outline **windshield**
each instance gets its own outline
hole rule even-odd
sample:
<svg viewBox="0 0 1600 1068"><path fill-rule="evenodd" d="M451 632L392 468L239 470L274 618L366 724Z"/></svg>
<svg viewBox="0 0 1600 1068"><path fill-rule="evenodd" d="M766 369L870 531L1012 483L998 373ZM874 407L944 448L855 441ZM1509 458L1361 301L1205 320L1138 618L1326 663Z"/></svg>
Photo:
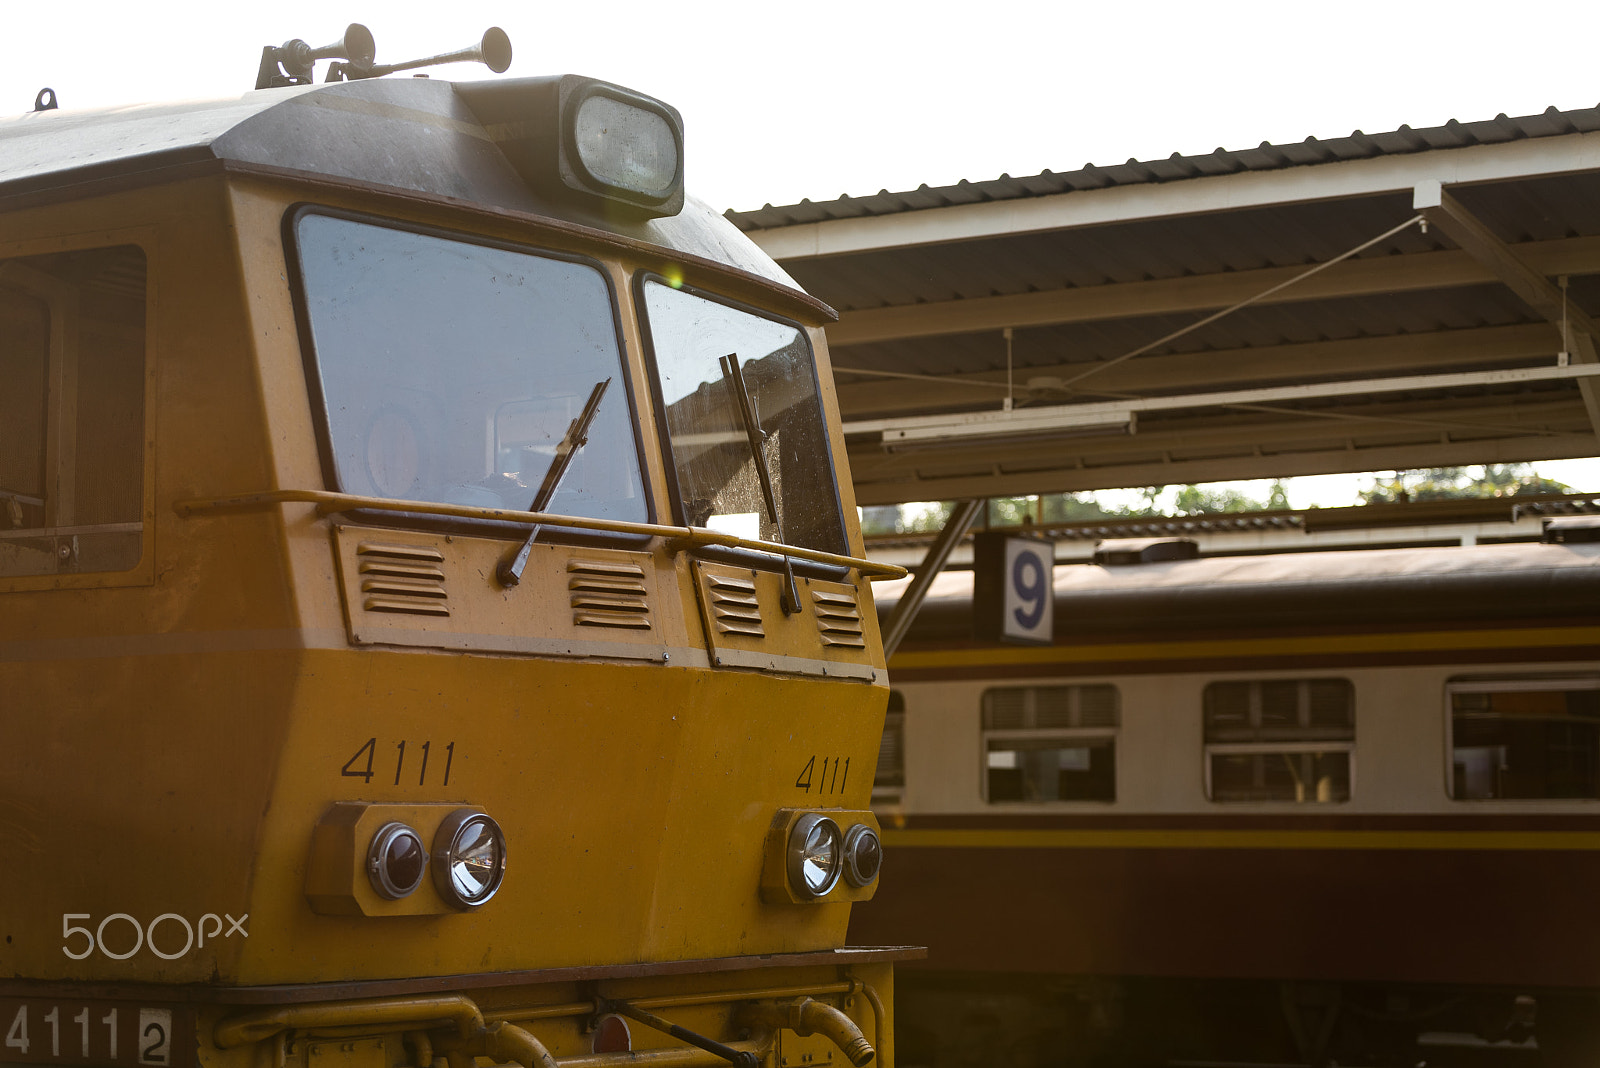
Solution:
<svg viewBox="0 0 1600 1068"><path fill-rule="evenodd" d="M847 552L811 349L804 331L793 324L755 314L649 279L642 286L656 376L665 411L681 521L746 537L796 545L842 554Z"/></svg>
<svg viewBox="0 0 1600 1068"><path fill-rule="evenodd" d="M580 415L599 382L612 379L591 422L586 443L575 452L547 510L555 513L631 521L648 520L609 287L601 271L591 265L523 251L490 247L320 214L305 214L296 223L297 249L338 489L354 494L520 510L529 509L573 420Z"/></svg>

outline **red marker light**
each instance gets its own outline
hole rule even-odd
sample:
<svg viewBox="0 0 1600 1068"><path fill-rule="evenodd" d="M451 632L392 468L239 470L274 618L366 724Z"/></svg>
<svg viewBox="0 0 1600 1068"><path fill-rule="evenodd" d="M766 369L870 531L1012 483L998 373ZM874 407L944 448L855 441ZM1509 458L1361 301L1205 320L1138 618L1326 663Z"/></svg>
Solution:
<svg viewBox="0 0 1600 1068"><path fill-rule="evenodd" d="M606 1015L597 1022L593 1034L593 1052L598 1053L632 1052L631 1035L625 1019L616 1015Z"/></svg>
<svg viewBox="0 0 1600 1068"><path fill-rule="evenodd" d="M390 822L379 829L368 850L367 865L369 879L375 892L387 900L398 900L414 892L422 883L428 862L428 853L417 832L403 823Z"/></svg>

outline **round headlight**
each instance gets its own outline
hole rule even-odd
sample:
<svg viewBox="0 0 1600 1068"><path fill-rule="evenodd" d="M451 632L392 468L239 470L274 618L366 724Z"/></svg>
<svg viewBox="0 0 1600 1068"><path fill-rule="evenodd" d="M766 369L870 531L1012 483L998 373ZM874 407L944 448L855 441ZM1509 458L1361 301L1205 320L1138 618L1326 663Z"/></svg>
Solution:
<svg viewBox="0 0 1600 1068"><path fill-rule="evenodd" d="M398 900L414 892L422 883L428 862L428 853L417 832L401 822L390 822L381 827L373 839L367 854L367 868L371 885L378 895L388 900Z"/></svg>
<svg viewBox="0 0 1600 1068"><path fill-rule="evenodd" d="M434 881L441 896L454 907L465 909L478 907L494 896L502 881L506 862L506 848L503 832L492 818L475 809L459 809L446 818L436 834L433 851Z"/></svg>
<svg viewBox="0 0 1600 1068"><path fill-rule="evenodd" d="M797 821L788 839L787 871L791 885L798 895L811 898L820 897L832 890L840 875L843 864L843 834L832 819L817 813L808 813Z"/></svg>
<svg viewBox="0 0 1600 1068"><path fill-rule="evenodd" d="M880 836L867 824L858 824L849 831L844 840L844 877L851 886L859 888L868 885L878 876L882 859L882 849Z"/></svg>

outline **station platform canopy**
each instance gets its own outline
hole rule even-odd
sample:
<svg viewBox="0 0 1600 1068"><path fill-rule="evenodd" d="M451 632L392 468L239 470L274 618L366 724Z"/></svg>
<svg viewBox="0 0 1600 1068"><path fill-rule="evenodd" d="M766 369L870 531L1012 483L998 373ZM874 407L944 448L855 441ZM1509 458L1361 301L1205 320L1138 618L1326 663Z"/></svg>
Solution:
<svg viewBox="0 0 1600 1068"><path fill-rule="evenodd" d="M1600 454L1600 326L1600 108L1394 131L1100 167L727 213L805 288L841 312L828 334L858 500L863 505L1586 456Z"/></svg>

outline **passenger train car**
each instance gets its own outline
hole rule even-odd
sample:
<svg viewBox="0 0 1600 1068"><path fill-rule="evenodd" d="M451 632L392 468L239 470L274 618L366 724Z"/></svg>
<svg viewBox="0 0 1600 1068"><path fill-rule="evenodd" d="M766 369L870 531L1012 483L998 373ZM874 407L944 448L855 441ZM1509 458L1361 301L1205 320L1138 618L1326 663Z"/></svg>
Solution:
<svg viewBox="0 0 1600 1068"><path fill-rule="evenodd" d="M1004 647L972 640L971 571L941 574L890 668L894 691L875 797L892 878L852 919L852 938L926 943L929 957L899 974L901 1039L905 1063L1056 1064L1115 1054L1138 1063L1238 1060L1261 1063L1437 1064L1494 1054L1529 1064L1596 1064L1600 995L1600 547L1593 519L1552 520L1546 543L1184 559L1194 543L1104 544L1095 564L1056 565L1053 645Z"/></svg>
<svg viewBox="0 0 1600 1068"><path fill-rule="evenodd" d="M0 844L0 1062L104 1068L468 1068L480 1065L892 1064L892 963L912 951L844 947L850 906L876 892L879 839L868 796L888 689L869 580L903 573L863 559L821 327L834 317L721 217L683 192L685 129L675 108L631 89L578 75L469 82L386 77L362 28L332 46L266 48L258 90L223 100L71 112L42 92L36 112L0 122ZM503 70L510 46L495 30L473 54Z"/></svg>

